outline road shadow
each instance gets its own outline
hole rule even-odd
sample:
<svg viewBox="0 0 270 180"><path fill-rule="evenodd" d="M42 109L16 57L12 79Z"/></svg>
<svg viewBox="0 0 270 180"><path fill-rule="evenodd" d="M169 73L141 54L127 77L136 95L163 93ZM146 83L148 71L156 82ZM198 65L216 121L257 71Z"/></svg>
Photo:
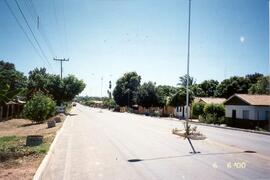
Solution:
<svg viewBox="0 0 270 180"><path fill-rule="evenodd" d="M136 158L138 159L131 159L127 160L128 162L133 163L145 161L164 160L162 159L172 159L185 157L196 156L194 155L199 156L213 156L224 155L239 154L243 154L256 153L255 151L251 151L247 150L249 151L234 152L218 153L206 153L190 154L174 156L168 156L152 158L142 159Z"/></svg>

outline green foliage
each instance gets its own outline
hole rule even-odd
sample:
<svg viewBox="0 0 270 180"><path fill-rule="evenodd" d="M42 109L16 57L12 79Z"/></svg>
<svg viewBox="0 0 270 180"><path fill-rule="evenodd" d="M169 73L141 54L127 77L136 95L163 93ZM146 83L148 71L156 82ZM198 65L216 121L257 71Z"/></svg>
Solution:
<svg viewBox="0 0 270 180"><path fill-rule="evenodd" d="M243 77L234 76L232 77L224 80L218 85L217 90L215 95L219 97L229 98L231 96L236 93L240 93L244 94L248 93L248 89L249 89L251 85L249 80Z"/></svg>
<svg viewBox="0 0 270 180"><path fill-rule="evenodd" d="M179 77L180 82L177 84L180 85L182 87L186 87L187 83L188 75L186 74L183 76ZM196 82L194 78L190 76L189 77L189 86L193 86L191 85L196 84Z"/></svg>
<svg viewBox="0 0 270 180"><path fill-rule="evenodd" d="M170 98L177 92L177 88L173 87L174 86L159 85L159 87L158 85L156 89L157 93L156 91L158 98L158 103L160 107L169 105L170 101Z"/></svg>
<svg viewBox="0 0 270 180"><path fill-rule="evenodd" d="M255 84L261 79L264 77L263 74L259 73L255 73L253 74L249 74L244 77L249 80L251 84Z"/></svg>
<svg viewBox="0 0 270 180"><path fill-rule="evenodd" d="M249 89L250 90L248 90L250 94L268 94L269 96L270 92L270 76L266 76L264 77L263 77L257 81L257 83L252 85Z"/></svg>
<svg viewBox="0 0 270 180"><path fill-rule="evenodd" d="M103 103L103 105L105 108L109 108L110 109L115 107L116 105L115 101L112 99L108 98L104 98Z"/></svg>
<svg viewBox="0 0 270 180"><path fill-rule="evenodd" d="M52 99L45 95L41 92L37 92L37 93L33 95L33 96L26 104L24 108L24 115L31 120L37 122L42 122L44 121L55 114L55 108L56 104L55 103Z"/></svg>
<svg viewBox="0 0 270 180"><path fill-rule="evenodd" d="M202 92L199 97L212 97L214 96L217 89L217 87L219 83L218 81L212 79L210 80L206 80L204 81L200 84L198 86L202 91Z"/></svg>
<svg viewBox="0 0 270 180"><path fill-rule="evenodd" d="M158 96L157 94L157 90L154 83L150 81L151 82L144 83L141 87L140 85L138 96L138 104L142 106L147 108L150 107L155 107L159 106Z"/></svg>
<svg viewBox="0 0 270 180"><path fill-rule="evenodd" d="M84 89L86 86L86 85L83 81L78 79L73 75L68 75L67 77L63 78L63 82L64 88L62 100L65 101L70 101L74 99L76 95L80 94ZM61 90L61 88L58 89Z"/></svg>
<svg viewBox="0 0 270 180"><path fill-rule="evenodd" d="M220 104L216 104L210 103L212 104L206 104L204 108L204 113L207 114L214 114L218 117L221 117L225 115L225 110L224 105Z"/></svg>
<svg viewBox="0 0 270 180"><path fill-rule="evenodd" d="M38 146L28 147L30 146L25 146L26 137L8 136L2 136L4 137L0 137L0 163L6 161L19 158L20 157L36 154L45 154L49 149L50 144L46 143L44 143Z"/></svg>
<svg viewBox="0 0 270 180"><path fill-rule="evenodd" d="M208 123L219 124L224 123L225 110L224 105L220 104L215 104L211 103L213 104L206 104L204 108L204 116L202 116L204 120L204 122Z"/></svg>
<svg viewBox="0 0 270 180"><path fill-rule="evenodd" d="M11 90L10 91L10 87L7 85L1 89L0 92L0 105L4 105L3 104L8 102L12 100L22 91L21 89Z"/></svg>
<svg viewBox="0 0 270 180"><path fill-rule="evenodd" d="M28 91L28 99L30 99L35 93L40 91L46 94L48 94L47 88L49 80L49 78L48 80L49 74L47 73L45 68L35 68L35 69L29 72L28 83L27 87Z"/></svg>
<svg viewBox="0 0 270 180"><path fill-rule="evenodd" d="M64 84L59 75L48 75L48 83L46 88L48 92L53 98L56 101L57 105L61 105L61 103L63 103L64 88Z"/></svg>
<svg viewBox="0 0 270 180"><path fill-rule="evenodd" d="M170 105L175 107L180 106L185 106L186 104L186 89L184 87L180 87L182 88L179 88L177 92L172 96L170 103ZM191 104L194 98L194 96L193 92L189 90L189 104Z"/></svg>
<svg viewBox="0 0 270 180"><path fill-rule="evenodd" d="M129 106L133 105L137 103L137 97L140 84L141 78L136 72L128 72L130 73L125 73L122 77L117 80L115 89L114 89L113 93L114 99L117 105L124 106L130 105Z"/></svg>
<svg viewBox="0 0 270 180"><path fill-rule="evenodd" d="M14 64L7 62L5 62L1 60L0 63L0 90L5 89L8 84L10 91L11 91L24 88L26 87L27 78L20 72L16 70Z"/></svg>
<svg viewBox="0 0 270 180"><path fill-rule="evenodd" d="M195 117L199 117L200 115L203 116L204 115L204 111L205 103L199 102L195 102L197 103L193 103L192 106L192 115Z"/></svg>
<svg viewBox="0 0 270 180"><path fill-rule="evenodd" d="M76 95L80 94L84 89L86 85L85 84L82 80L78 80L75 76L71 75L69 75L65 78L61 79L59 75L53 75L46 73L46 69L44 68L37 69L39 68L37 68L32 71L29 72L28 93L28 98L31 98L33 94L34 94L39 91L43 92L44 94L51 95L58 105L62 104L61 103L70 101L74 99Z"/></svg>

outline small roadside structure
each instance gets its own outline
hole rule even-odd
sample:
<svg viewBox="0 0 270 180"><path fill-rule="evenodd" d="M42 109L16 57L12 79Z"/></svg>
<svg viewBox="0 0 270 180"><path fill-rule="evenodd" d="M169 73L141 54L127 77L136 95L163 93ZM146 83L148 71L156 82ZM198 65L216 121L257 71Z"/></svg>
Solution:
<svg viewBox="0 0 270 180"><path fill-rule="evenodd" d="M225 112L225 117L234 120L240 120L259 122L259 123L268 124L268 128L270 128L269 126L270 118L270 95L260 95L240 94L235 94L229 98L224 102L225 108L226 114Z"/></svg>

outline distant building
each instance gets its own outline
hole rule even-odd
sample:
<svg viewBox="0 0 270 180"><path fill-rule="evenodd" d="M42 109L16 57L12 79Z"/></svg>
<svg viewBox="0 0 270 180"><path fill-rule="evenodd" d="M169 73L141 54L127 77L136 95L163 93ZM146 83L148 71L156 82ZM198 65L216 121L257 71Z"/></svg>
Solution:
<svg viewBox="0 0 270 180"><path fill-rule="evenodd" d="M232 96L224 102L226 112L225 115L228 118L237 119L250 120L261 121L265 121L270 120L270 95L260 95L240 94L235 94Z"/></svg>
<svg viewBox="0 0 270 180"><path fill-rule="evenodd" d="M195 97L194 102L201 102L207 104L212 104L210 103L217 104L223 104L226 100L225 98L221 98L209 97Z"/></svg>

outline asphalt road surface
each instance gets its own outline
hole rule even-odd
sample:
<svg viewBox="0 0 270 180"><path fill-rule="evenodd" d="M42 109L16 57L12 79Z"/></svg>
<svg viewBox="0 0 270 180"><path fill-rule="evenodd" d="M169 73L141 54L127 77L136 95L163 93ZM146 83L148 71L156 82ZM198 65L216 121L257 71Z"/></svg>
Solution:
<svg viewBox="0 0 270 180"><path fill-rule="evenodd" d="M198 126L198 130L207 136L207 140L202 140L192 141L196 150L202 152L198 154L190 154L191 149L188 141L181 138L171 133L172 129L182 127L182 122L168 119L155 118L126 113L117 113L106 110L102 110L86 107L78 104L72 111L70 116L65 123L48 162L45 169L42 173L42 179L92 180L104 179L109 180L154 180L158 179L167 180L196 179L200 180L219 179L270 179L270 136L256 134L210 127ZM254 151L257 153L247 153L243 151Z"/></svg>

